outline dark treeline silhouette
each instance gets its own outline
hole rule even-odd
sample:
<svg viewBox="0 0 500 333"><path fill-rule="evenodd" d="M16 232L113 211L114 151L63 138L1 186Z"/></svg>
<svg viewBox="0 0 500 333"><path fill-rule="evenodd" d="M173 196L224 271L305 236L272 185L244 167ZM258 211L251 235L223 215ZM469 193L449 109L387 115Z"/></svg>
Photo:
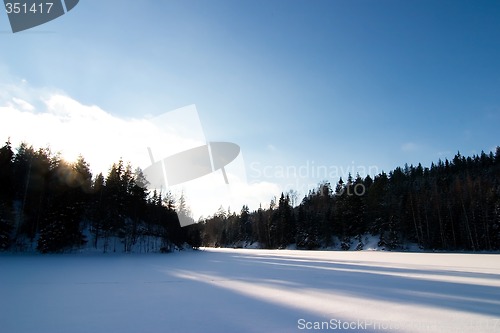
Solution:
<svg viewBox="0 0 500 333"><path fill-rule="evenodd" d="M262 248L284 248L291 244L303 249L315 249L334 246L343 249L362 249L368 233L379 238L379 247L390 249L403 249L407 243L415 243L426 249L483 251L500 250L500 147L493 153L464 157L459 153L451 160L440 161L428 167L410 165L371 177L349 176L345 181L341 178L333 188L329 182L324 182L305 196L299 205L295 205L296 195L293 191L270 202L269 206L252 212L245 205L239 213L226 211L221 207L214 215L196 224L181 229L177 215L187 212L185 197L180 197L177 209L172 195L146 191L147 182L140 169L133 170L121 160L112 165L107 175L92 175L89 166L81 155L75 163L69 163L48 149L35 149L23 142L15 153L8 141L0 150L0 250L27 251L35 249L43 253L73 250L84 246L106 252L165 252L186 243L194 247L205 246L243 246L256 243Z"/></svg>
<svg viewBox="0 0 500 333"><path fill-rule="evenodd" d="M221 208L216 214L195 226L201 234L200 244L206 246L244 246L256 242L263 248L283 248L292 243L303 249L314 249L333 246L343 249L362 249L367 233L379 237L378 246L387 249L405 249L405 244L416 243L422 248L432 250L463 250L476 251L500 250L500 146L494 153L465 157L458 153L452 160L440 161L426 169L422 165L399 167L387 174L383 172L373 177L348 177L345 182L340 178L334 189L327 181L321 184L307 195L297 207L291 204L292 196L283 194L278 200L272 200L268 208L251 212L245 205L239 214L226 212Z"/></svg>
<svg viewBox="0 0 500 333"><path fill-rule="evenodd" d="M149 194L144 186L146 181L140 169L133 171L130 165L125 166L122 160L112 165L106 177L101 174L94 177L90 171L89 166L81 155L75 163L68 163L59 156L51 154L49 149L36 149L24 143L17 148L17 153L14 153L9 141L0 150L0 249L19 251L37 250L43 253L65 251L79 248L84 245L107 252L115 251L126 252L133 250L137 252L169 251L175 246L180 246L192 237L188 234L189 229L181 229L172 197L155 192Z"/></svg>

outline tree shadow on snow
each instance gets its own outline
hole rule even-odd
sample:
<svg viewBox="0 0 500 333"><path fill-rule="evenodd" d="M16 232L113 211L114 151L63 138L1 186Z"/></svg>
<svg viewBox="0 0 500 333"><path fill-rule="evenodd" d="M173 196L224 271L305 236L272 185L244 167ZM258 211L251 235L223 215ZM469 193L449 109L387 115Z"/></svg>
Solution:
<svg viewBox="0 0 500 333"><path fill-rule="evenodd" d="M433 307L492 316L497 316L500 305L500 287L488 285L488 280L500 281L500 274L461 271L440 269L424 268L420 264L410 268L386 267L373 262L332 260L275 255L255 256L223 252L210 254L212 259L214 255L221 258L211 264L214 269L206 268L200 273L218 276L222 273L227 280L240 280L251 283L261 283L291 290L315 290L321 292L332 292L372 300L380 300L404 304L412 304L427 307ZM475 279L470 281L453 281L458 279ZM484 282L484 286L475 282Z"/></svg>

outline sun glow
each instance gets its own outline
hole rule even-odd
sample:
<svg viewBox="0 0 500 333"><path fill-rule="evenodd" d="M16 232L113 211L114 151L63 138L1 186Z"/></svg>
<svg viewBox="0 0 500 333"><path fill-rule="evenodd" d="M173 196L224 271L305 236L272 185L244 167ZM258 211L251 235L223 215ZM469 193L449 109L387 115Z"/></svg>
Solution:
<svg viewBox="0 0 500 333"><path fill-rule="evenodd" d="M112 164L121 160L135 168L146 169L151 163L148 147L154 152L155 159L162 159L185 150L205 144L207 140L204 136L194 105L166 113L160 117L144 119L125 119L117 117L95 105L85 105L62 93L40 94L35 93L31 95L43 95L43 98L18 97L14 94L0 100L0 133L11 140L12 146L16 149L22 142L33 145L35 149L48 148L52 154L57 154L65 161L71 164L76 162L81 155L87 163L95 177L99 172L106 176ZM274 195L278 195L280 191L278 186L269 182L247 183L244 162L241 154L225 168L230 185L226 185L220 171L172 187L159 189L164 192L170 191L178 197L182 193L187 199L195 220L202 216L208 216L216 212L220 206L237 210L245 204L255 209L262 203L267 203Z"/></svg>

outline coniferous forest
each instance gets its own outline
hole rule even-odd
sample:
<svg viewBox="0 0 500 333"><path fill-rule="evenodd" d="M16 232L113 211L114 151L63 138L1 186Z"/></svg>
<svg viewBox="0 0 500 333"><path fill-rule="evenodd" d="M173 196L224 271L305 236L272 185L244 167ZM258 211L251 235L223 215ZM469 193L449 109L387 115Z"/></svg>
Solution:
<svg viewBox="0 0 500 333"><path fill-rule="evenodd" d="M59 252L77 249L84 245L106 252L128 252L132 250L143 252L167 252L187 242L186 229L181 229L174 205L174 200L169 194L163 195L157 192L149 193L145 190L145 180L140 170L136 170L120 161L112 165L106 177L101 174L93 176L84 158L80 156L75 163L68 163L59 156L52 154L49 149L36 149L23 143L14 154L11 144L7 142L0 150L0 250L28 251L37 250L43 253Z"/></svg>
<svg viewBox="0 0 500 333"><path fill-rule="evenodd" d="M428 168L421 165L399 167L387 174L383 172L373 177L367 176L363 179L359 175L341 179L333 186L328 181L320 184L306 196L298 206L294 205L293 191L271 201L269 205L251 213L245 205L238 214L221 209L210 218L195 226L200 229L202 246L239 246L256 242L263 248L284 248L293 243L300 249L316 249L330 247L345 249L363 249L364 235L370 234L379 238L378 246L388 250L404 250L406 244L413 243L427 250L439 250L496 251L500 249L500 146L495 154L491 152L469 157L458 154L451 160L439 161Z"/></svg>
<svg viewBox="0 0 500 333"><path fill-rule="evenodd" d="M379 238L378 246L390 250L405 249L405 244L414 243L427 250L500 251L500 146L493 152L466 157L457 153L452 160L439 161L429 167L406 165L389 172L363 178L358 175L341 179L333 186L328 182L321 183L297 204L293 192L282 195L254 212L244 205L239 213L224 210L222 206L214 215L195 224L181 228L177 214L186 214L187 208L183 197L176 201L170 193L151 192L145 189L147 181L140 170L119 161L112 165L107 175L93 175L83 156L72 164L47 149L35 149L24 142L14 150L9 141L0 150L0 249L12 251L38 251L42 253L73 251L84 246L104 252L168 252L187 243L194 248L201 246L242 246L255 243L264 248L284 248L293 243L300 249L317 249L334 246L344 249L363 249L364 235L370 234Z"/></svg>

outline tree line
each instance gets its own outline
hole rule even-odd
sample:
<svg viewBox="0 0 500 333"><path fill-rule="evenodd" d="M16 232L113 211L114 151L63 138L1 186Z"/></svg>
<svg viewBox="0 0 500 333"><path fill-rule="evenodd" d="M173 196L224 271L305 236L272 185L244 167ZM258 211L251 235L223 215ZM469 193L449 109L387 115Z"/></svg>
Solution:
<svg viewBox="0 0 500 333"><path fill-rule="evenodd" d="M363 249L366 234L379 237L378 246L389 250L404 249L406 244L413 243L430 250L458 250L481 251L500 250L500 146L495 153L491 152L467 157L457 153L452 160L439 161L424 168L421 164L399 167L388 173L383 172L373 177L348 176L345 181L341 178L333 188L329 182L324 182L306 195L298 206L293 205L294 193L282 194L279 199L272 200L268 206L251 213L246 205L238 212L227 212L221 207L217 213L196 225L201 236L201 246L243 246L257 242L260 248L284 248L291 244L303 249L314 249L332 247L344 249Z"/></svg>
<svg viewBox="0 0 500 333"><path fill-rule="evenodd" d="M176 246L180 247L189 240L189 228L181 228L179 222L174 199L170 193L149 193L146 189L146 180L140 169L133 170L130 164L126 165L121 160L113 164L106 176L101 173L94 177L85 159L81 156L73 163L69 163L56 154L52 154L49 149L36 149L25 143L20 144L15 154L9 141L0 149L0 249L18 251L61 252L79 248L85 245L107 252L131 252L170 251ZM180 212L182 213L184 199L181 198Z"/></svg>
<svg viewBox="0 0 500 333"><path fill-rule="evenodd" d="M487 251L500 250L500 146L493 152L466 157L457 152L452 160L439 161L429 167L406 165L389 172L363 178L359 175L342 178L333 186L327 180L321 183L296 204L296 192L283 193L266 207L252 211L245 205L238 213L221 208L211 216L187 227L180 227L178 214L187 214L187 204L183 195L177 200L169 193L150 192L146 188L147 181L141 171L120 160L112 165L107 174L92 175L89 166L82 155L72 164L46 149L36 149L23 142L14 153L10 141L0 148L0 250L26 251L37 250L44 253L74 250L85 246L104 252L166 252L187 243L195 248L201 246L230 247L254 244L262 248L284 248L294 243L299 249L318 249L328 247L346 249L362 249L368 233L379 238L378 245L388 250L403 249L407 243L414 243L425 249Z"/></svg>

